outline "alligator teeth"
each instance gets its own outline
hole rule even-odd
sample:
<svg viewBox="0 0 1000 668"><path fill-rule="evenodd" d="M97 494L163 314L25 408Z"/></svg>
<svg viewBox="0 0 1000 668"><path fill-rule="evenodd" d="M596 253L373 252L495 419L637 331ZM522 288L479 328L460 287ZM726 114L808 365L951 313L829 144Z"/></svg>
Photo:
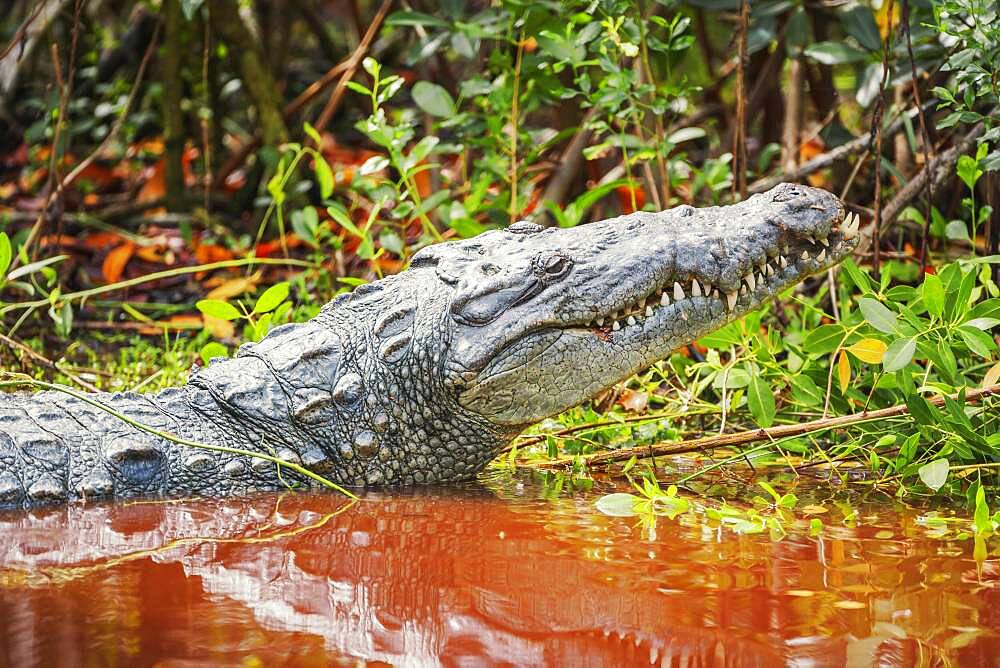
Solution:
<svg viewBox="0 0 1000 668"><path fill-rule="evenodd" d="M819 263L823 263L826 259L826 251L824 248L819 254L816 259Z"/></svg>
<svg viewBox="0 0 1000 668"><path fill-rule="evenodd" d="M765 268L765 272L767 276L770 276L774 274L774 269L771 264L767 264Z"/></svg>
<svg viewBox="0 0 1000 668"><path fill-rule="evenodd" d="M730 311L734 310L737 302L738 297L738 293L735 291L726 293L727 306Z"/></svg>
<svg viewBox="0 0 1000 668"><path fill-rule="evenodd" d="M787 268L788 264L787 260L786 259L782 254L778 259L779 266L782 270L783 269Z"/></svg>
<svg viewBox="0 0 1000 668"><path fill-rule="evenodd" d="M605 320L606 319L602 317L597 319L596 318L595 322L599 327L604 325Z"/></svg>
<svg viewBox="0 0 1000 668"><path fill-rule="evenodd" d="M635 317L631 315L629 315L626 321L629 326L635 325L637 321Z"/></svg>
<svg viewBox="0 0 1000 668"><path fill-rule="evenodd" d="M720 294L718 288L714 288L712 291L711 296L712 297L717 299L720 298Z"/></svg>
<svg viewBox="0 0 1000 668"><path fill-rule="evenodd" d="M685 294L681 286L677 281L674 284L673 292L675 300L682 300L685 298Z"/></svg>
<svg viewBox="0 0 1000 668"><path fill-rule="evenodd" d="M847 215L842 226L842 231L844 238L848 240L854 238L858 235L860 224L860 220L857 214L851 213Z"/></svg>
<svg viewBox="0 0 1000 668"><path fill-rule="evenodd" d="M826 247L829 247L829 240L824 237L819 239L819 243Z"/></svg>
<svg viewBox="0 0 1000 668"><path fill-rule="evenodd" d="M807 251L804 250L801 255L801 259L803 260L807 260L809 259L809 255Z"/></svg>
<svg viewBox="0 0 1000 668"><path fill-rule="evenodd" d="M618 321L616 320L615 320L612 325L612 330L615 331L619 331L621 327Z"/></svg>
<svg viewBox="0 0 1000 668"><path fill-rule="evenodd" d="M653 314L653 309L652 307L647 305L645 308L645 316L650 318Z"/></svg>
<svg viewBox="0 0 1000 668"><path fill-rule="evenodd" d="M670 299L668 293L665 291L661 294L660 301L661 306L668 306L670 303Z"/></svg>
<svg viewBox="0 0 1000 668"><path fill-rule="evenodd" d="M645 297L638 301L638 307L640 310L646 307L646 299Z"/></svg>
<svg viewBox="0 0 1000 668"><path fill-rule="evenodd" d="M739 292L740 295L745 296L748 294L748 290L746 286L744 285L740 287Z"/></svg>
<svg viewBox="0 0 1000 668"><path fill-rule="evenodd" d="M756 288L756 280L753 272L751 271L745 278L746 283L750 290L755 292Z"/></svg>
<svg viewBox="0 0 1000 668"><path fill-rule="evenodd" d="M692 279L692 296L697 297L701 297L702 293L701 287L697 279Z"/></svg>

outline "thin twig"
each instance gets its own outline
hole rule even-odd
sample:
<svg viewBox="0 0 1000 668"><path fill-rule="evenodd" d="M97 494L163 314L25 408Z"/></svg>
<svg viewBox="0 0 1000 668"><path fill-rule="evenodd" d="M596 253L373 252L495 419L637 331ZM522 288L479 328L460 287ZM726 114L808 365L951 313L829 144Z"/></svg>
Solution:
<svg viewBox="0 0 1000 668"><path fill-rule="evenodd" d="M745 74L747 55L747 41L749 26L749 0L742 0L740 5L739 26L737 38L738 46L737 50L736 117L733 152L735 160L736 179L733 185L733 195L739 194L740 199L747 199L747 184L746 180L747 164L747 141L746 134L747 128L745 86Z"/></svg>
<svg viewBox="0 0 1000 668"><path fill-rule="evenodd" d="M652 454L658 456L683 454L706 451L721 447L742 445L760 441L780 439L878 420L902 416L910 413L906 403L892 407L800 423L727 434L674 443L665 443L652 446L644 445L588 455L522 464L531 467L542 467L562 465L578 462L588 465L626 461L634 456L641 458ZM1000 383L983 388L967 392L965 396L965 402L974 402L1000 393ZM927 399L928 403L937 406L944 404L945 396L938 396ZM951 399L959 399L960 393L947 396Z"/></svg>
<svg viewBox="0 0 1000 668"><path fill-rule="evenodd" d="M797 181L818 171L829 167L845 157L869 150L870 135L866 134L851 140L799 165L793 172L785 172L760 179L749 185L748 190L751 194L764 192L785 181ZM882 131L885 136L891 136L904 129L905 125L902 112L899 117ZM916 116L919 111L933 109L937 103L937 99L931 99L918 109L904 112L911 119Z"/></svg>
<svg viewBox="0 0 1000 668"><path fill-rule="evenodd" d="M871 131L874 137L875 179L874 206L876 212L872 226L872 243L873 255L872 266L875 279L879 280L880 266L882 208L881 196L882 182L882 144L883 140L882 121L885 103L885 89L889 73L889 55L892 47L893 29L892 21L894 0L889 0L887 11L887 29L885 41L883 45L882 64L882 76L873 116Z"/></svg>
<svg viewBox="0 0 1000 668"><path fill-rule="evenodd" d="M921 132L924 161L925 166L930 164L932 144L921 102L921 95L917 75L910 28L910 9L909 0L901 0L902 26L905 36L911 71L912 94L919 112L918 116ZM932 215L933 189L933 179L925 179L926 197L926 206L924 226L922 236L920 256L921 269L926 271L930 226Z"/></svg>
<svg viewBox="0 0 1000 668"><path fill-rule="evenodd" d="M358 46L354 51L348 61L345 70L320 114L313 125L317 131L321 133L329 123L337 109L347 89L346 85L353 77L358 67L367 54L371 44L380 29L385 17L392 6L394 0L383 0L382 4L372 21Z"/></svg>

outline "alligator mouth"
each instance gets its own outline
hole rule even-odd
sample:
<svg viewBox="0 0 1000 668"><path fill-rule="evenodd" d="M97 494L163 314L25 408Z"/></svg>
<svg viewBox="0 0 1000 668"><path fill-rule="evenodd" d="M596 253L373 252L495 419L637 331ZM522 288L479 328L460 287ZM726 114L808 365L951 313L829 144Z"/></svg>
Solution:
<svg viewBox="0 0 1000 668"><path fill-rule="evenodd" d="M733 317L747 311L809 275L814 274L835 264L856 246L860 223L857 214L841 214L840 220L834 222L826 236L800 237L774 248L774 256L766 255L750 267L739 280L738 287L720 288L697 276L671 277L653 286L643 297L592 320L571 327L589 329L604 335L634 327L642 327L646 319L657 316L662 309L673 307L681 319L688 320L688 310L682 308L684 304L694 305L694 300L719 302L723 311Z"/></svg>

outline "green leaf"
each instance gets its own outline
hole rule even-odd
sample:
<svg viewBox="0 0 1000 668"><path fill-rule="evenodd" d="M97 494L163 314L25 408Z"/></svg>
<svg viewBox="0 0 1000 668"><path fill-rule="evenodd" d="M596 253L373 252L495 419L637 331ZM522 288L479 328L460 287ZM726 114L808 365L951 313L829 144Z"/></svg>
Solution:
<svg viewBox="0 0 1000 668"><path fill-rule="evenodd" d="M366 160L359 169L359 173L364 176L366 176L386 168L389 164L389 160L385 156L379 155L374 155Z"/></svg>
<svg viewBox="0 0 1000 668"><path fill-rule="evenodd" d="M327 207L327 211L334 220L336 222L350 233L358 237L363 237L365 236L357 227L346 210L338 202Z"/></svg>
<svg viewBox="0 0 1000 668"><path fill-rule="evenodd" d="M267 313L277 307L289 295L290 286L288 282L281 282L273 285L266 289L260 296L255 304L252 312L256 314Z"/></svg>
<svg viewBox="0 0 1000 668"><path fill-rule="evenodd" d="M825 65L836 65L863 61L867 56L866 52L842 42L825 41L812 44L803 51L806 57Z"/></svg>
<svg viewBox="0 0 1000 668"><path fill-rule="evenodd" d="M400 26L420 26L438 28L448 28L449 24L445 21L433 15L415 11L398 11L387 17L385 21L385 25Z"/></svg>
<svg viewBox="0 0 1000 668"><path fill-rule="evenodd" d="M913 395L907 399L906 403L909 411L918 424L926 426L933 426L939 424L943 418L938 410L934 407L925 399L918 395Z"/></svg>
<svg viewBox="0 0 1000 668"><path fill-rule="evenodd" d="M976 318L973 318L964 322L963 326L973 327L980 330L987 331L1000 324L1000 319L989 317L980 317Z"/></svg>
<svg viewBox="0 0 1000 668"><path fill-rule="evenodd" d="M824 393L815 382L812 378L803 374L791 377L792 394L796 401L806 406L816 406L821 404L824 398Z"/></svg>
<svg viewBox="0 0 1000 668"><path fill-rule="evenodd" d="M866 321L876 329L885 333L895 333L897 330L897 316L885 306L877 300L865 297L859 300L859 307Z"/></svg>
<svg viewBox="0 0 1000 668"><path fill-rule="evenodd" d="M922 289L923 300L929 314L939 319L944 315L945 297L945 293L943 285L939 277L933 274L927 274L924 278Z"/></svg>
<svg viewBox="0 0 1000 668"><path fill-rule="evenodd" d="M322 139L319 133L309 122L305 122L303 128L306 135L312 139L319 147L322 143Z"/></svg>
<svg viewBox="0 0 1000 668"><path fill-rule="evenodd" d="M996 347L995 341L991 335L976 328L963 325L958 328L958 332L963 341L971 351L980 356L989 359Z"/></svg>
<svg viewBox="0 0 1000 668"><path fill-rule="evenodd" d="M215 341L211 341L201 348L199 354L204 364L207 365L211 362L213 358L220 357L228 357L228 348L224 345Z"/></svg>
<svg viewBox="0 0 1000 668"><path fill-rule="evenodd" d="M180 5L183 15L187 21L191 21L204 2L204 0L180 0Z"/></svg>
<svg viewBox="0 0 1000 668"><path fill-rule="evenodd" d="M225 301L216 299L205 299L197 301L196 306L203 314L223 320L231 321L241 317L241 313L237 308Z"/></svg>
<svg viewBox="0 0 1000 668"><path fill-rule="evenodd" d="M847 258L841 265L844 272L857 287L864 293L868 293L872 292L874 284L871 278L858 267L851 258Z"/></svg>
<svg viewBox="0 0 1000 668"><path fill-rule="evenodd" d="M770 388L764 380L758 375L753 375L748 388L748 403L755 422L762 427L769 427L773 422L775 414L775 404Z"/></svg>
<svg viewBox="0 0 1000 668"><path fill-rule="evenodd" d="M978 161L972 157L967 155L963 155L958 158L956 166L956 173L969 189L972 189L984 172L979 168Z"/></svg>
<svg viewBox="0 0 1000 668"><path fill-rule="evenodd" d="M429 135L421 139L410 151L407 157L410 162L415 165L426 158L437 145L439 142L439 138L435 136Z"/></svg>
<svg viewBox="0 0 1000 668"><path fill-rule="evenodd" d="M7 279L12 281L40 270L44 269L50 265L60 262L68 258L68 255L59 255L43 259L22 266L10 271Z"/></svg>
<svg viewBox="0 0 1000 668"><path fill-rule="evenodd" d="M976 493L976 501L974 514L973 525L977 533L986 533L992 531L993 527L989 511L989 507L985 498L985 489L980 485Z"/></svg>
<svg viewBox="0 0 1000 668"><path fill-rule="evenodd" d="M378 80L381 66L375 58L368 56L362 60L362 65L366 72L367 72L377 81Z"/></svg>
<svg viewBox="0 0 1000 668"><path fill-rule="evenodd" d="M2 282L10 265L12 258L12 246L7 234L3 232L0 232L0 282Z"/></svg>
<svg viewBox="0 0 1000 668"><path fill-rule="evenodd" d="M314 168L318 184L319 184L321 198L324 200L330 198L334 190L335 178L331 168L323 156L317 152L314 157Z"/></svg>
<svg viewBox="0 0 1000 668"><path fill-rule="evenodd" d="M857 40L862 46L870 51L880 51L882 47L880 35L872 10L866 6L856 6L844 13L844 26L849 34Z"/></svg>
<svg viewBox="0 0 1000 668"><path fill-rule="evenodd" d="M433 116L445 118L454 116L457 112L454 101L448 91L440 85L424 81L419 81L413 87L411 92L415 103L425 112Z"/></svg>
<svg viewBox="0 0 1000 668"><path fill-rule="evenodd" d="M918 470L918 474L922 482L929 488L935 491L939 490L945 483L950 469L949 460L942 458L930 462L922 466Z"/></svg>
<svg viewBox="0 0 1000 668"><path fill-rule="evenodd" d="M632 494L621 492L606 495L598 499L595 505L598 511L606 515L617 517L629 517L637 515L634 505L642 499Z"/></svg>
<svg viewBox="0 0 1000 668"><path fill-rule="evenodd" d="M835 350L840 344L845 334L846 330L842 324L827 324L816 328L807 335L803 345L805 352L812 354L823 355L827 354Z"/></svg>
<svg viewBox="0 0 1000 668"><path fill-rule="evenodd" d="M893 372L904 368L909 364L913 357L916 349L916 339L911 337L894 340L888 347L885 352L883 359L883 367L886 372Z"/></svg>

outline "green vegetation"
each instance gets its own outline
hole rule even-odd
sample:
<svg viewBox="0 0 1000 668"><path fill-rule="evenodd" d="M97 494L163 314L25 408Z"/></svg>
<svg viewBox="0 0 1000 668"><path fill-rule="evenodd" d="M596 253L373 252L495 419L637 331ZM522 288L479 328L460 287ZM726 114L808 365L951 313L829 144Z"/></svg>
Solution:
<svg viewBox="0 0 1000 668"><path fill-rule="evenodd" d="M347 20L324 3L298 0L287 13L230 0L137 2L111 22L95 20L105 3L46 2L51 15L0 10L0 35L23 46L6 52L14 77L0 86L4 131L0 139L0 362L40 380L104 389L157 389L182 382L191 366L229 353L281 323L308 319L333 295L402 269L421 246L470 236L528 217L548 225L571 226L636 210L730 202L789 178L835 191L864 220L864 241L856 259L696 343L591 404L540 425L494 466L567 467L578 478L598 469L635 479L638 496L606 498L602 509L648 517L694 511L673 485L713 495L697 483L709 468L751 466L768 474L823 475L912 501L966 502L977 534L994 530L1000 455L998 416L1000 281L1000 14L985 0L851 2L833 7L774 0L742 4L734 1L525 0L429 5L360 3L360 15ZM764 481L762 505L748 514L709 504L704 510L743 530L779 530L796 506L795 497ZM669 456L687 445L715 457L683 475Z"/></svg>

